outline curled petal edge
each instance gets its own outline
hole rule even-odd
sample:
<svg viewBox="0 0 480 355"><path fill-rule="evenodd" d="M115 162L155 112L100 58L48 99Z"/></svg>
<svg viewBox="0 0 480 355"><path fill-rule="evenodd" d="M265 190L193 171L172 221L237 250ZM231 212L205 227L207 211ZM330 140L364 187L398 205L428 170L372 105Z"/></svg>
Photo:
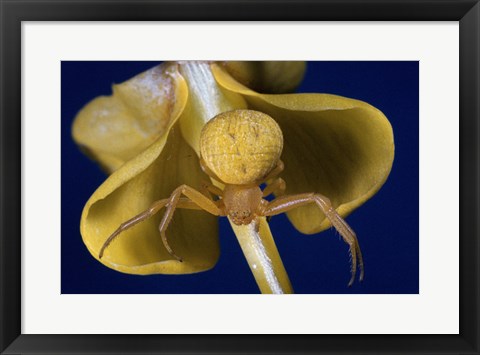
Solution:
<svg viewBox="0 0 480 355"><path fill-rule="evenodd" d="M84 106L77 115L72 126L72 135L75 141L86 154L99 163L107 173L111 173L117 169L123 164L137 155L162 136L175 118L179 105L186 101L188 90L184 80L177 70L177 66L173 63L163 63L144 72L120 84L113 85L113 93L109 96L99 96Z"/></svg>

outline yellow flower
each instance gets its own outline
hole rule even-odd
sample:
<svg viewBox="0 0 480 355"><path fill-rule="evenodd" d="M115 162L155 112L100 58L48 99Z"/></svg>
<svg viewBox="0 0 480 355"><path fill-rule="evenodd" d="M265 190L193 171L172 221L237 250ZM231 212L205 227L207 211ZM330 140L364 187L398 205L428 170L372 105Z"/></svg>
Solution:
<svg viewBox="0 0 480 355"><path fill-rule="evenodd" d="M275 93L293 90L303 76L304 62L233 62L227 63L179 62L162 64L114 87L112 96L96 98L80 111L73 124L73 137L85 152L99 162L110 175L85 204L81 219L82 237L90 253L106 266L122 272L134 274L178 274L204 271L214 267L219 255L217 218L203 211L176 209L174 218L167 231L170 246L184 259L181 263L168 253L161 242L158 229L161 213L123 232L105 252L103 258L99 259L99 252L104 242L120 224L146 209L155 201L169 196L176 187L184 183L198 189L207 178L198 165L200 132L206 122L219 113L233 109L246 108L263 112L273 117L281 128L284 138L283 160L286 169L281 176L286 182L286 194L317 192L329 197L340 216L345 217L375 194L387 179L394 157L393 133L389 122L379 110L361 101L328 94L262 94L252 89ZM260 224L260 245L252 245L251 230L232 225L262 292L274 292L268 272L251 261L258 257L258 247L264 247L283 292L292 292L289 282L266 221L262 218ZM325 230L331 224L314 204L288 211L288 218L300 232L310 234Z"/></svg>

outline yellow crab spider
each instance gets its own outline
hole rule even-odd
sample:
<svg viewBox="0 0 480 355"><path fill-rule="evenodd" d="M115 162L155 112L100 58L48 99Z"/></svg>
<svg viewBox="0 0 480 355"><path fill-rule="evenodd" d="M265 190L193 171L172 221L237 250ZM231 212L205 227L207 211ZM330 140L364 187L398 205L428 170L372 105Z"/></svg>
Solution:
<svg viewBox="0 0 480 355"><path fill-rule="evenodd" d="M216 216L228 216L235 225L255 224L257 217L277 215L307 204L315 203L349 246L351 257L351 278L348 285L352 285L356 275L357 265L360 270L360 282L363 278L364 272L362 255L355 233L336 211L327 197L314 192L291 195L283 195L286 185L284 180L278 176L284 167L280 157L283 147L283 137L281 129L273 118L261 112L250 110L235 110L218 114L203 127L200 139L200 162L202 170L210 177L224 185L223 189L208 183L204 184L207 191L219 197L216 201L207 193L202 193L187 185L181 185L173 191L170 197L154 202L148 209L120 225L106 240L99 253L99 259L103 256L105 250L120 233L152 216L165 207L166 211L159 225L160 238L168 252L179 261L183 260L172 249L168 243L166 231L176 208L197 209L204 210ZM280 196L269 202L263 198L274 192ZM272 182L262 191L259 186L268 181Z"/></svg>

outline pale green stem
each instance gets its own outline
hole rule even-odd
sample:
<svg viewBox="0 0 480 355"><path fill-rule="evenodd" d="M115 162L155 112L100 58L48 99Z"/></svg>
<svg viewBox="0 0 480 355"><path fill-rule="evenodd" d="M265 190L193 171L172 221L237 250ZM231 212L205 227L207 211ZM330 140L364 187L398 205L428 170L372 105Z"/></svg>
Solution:
<svg viewBox="0 0 480 355"><path fill-rule="evenodd" d="M246 107L246 103L242 96L226 92L219 87L211 71L210 63L206 62L179 62L179 70L183 77L186 81L189 89L188 94L188 102L180 122L183 136L189 145L199 154L199 143L201 130L208 121L220 113Z"/></svg>
<svg viewBox="0 0 480 355"><path fill-rule="evenodd" d="M284 267L268 225L264 217L259 219L258 222L240 226L236 225L230 220L230 223L234 231L251 270L262 293L275 294L285 294L293 292L288 276Z"/></svg>
<svg viewBox="0 0 480 355"><path fill-rule="evenodd" d="M186 81L189 88L189 95L187 107L185 113L185 119L181 120L182 135L199 155L199 139L201 130L204 124L219 113L241 108L246 108L246 102L240 95L226 92L219 87L211 71L209 62L179 62L179 68L180 72ZM262 293L280 294L293 292L288 276L282 262L266 219L263 217L258 219L257 224L253 223L243 226L238 226L230 222L251 270Z"/></svg>

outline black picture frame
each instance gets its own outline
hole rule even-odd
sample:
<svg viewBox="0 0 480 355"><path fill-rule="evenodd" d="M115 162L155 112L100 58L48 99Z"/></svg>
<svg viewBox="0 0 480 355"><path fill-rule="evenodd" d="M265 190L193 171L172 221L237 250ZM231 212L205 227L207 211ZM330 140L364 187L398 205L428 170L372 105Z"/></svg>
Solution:
<svg viewBox="0 0 480 355"><path fill-rule="evenodd" d="M0 132L1 136L0 165L1 172L0 189L0 243L1 248L0 263L0 349L3 354L103 353L178 354L223 353L227 354L366 353L409 353L478 354L480 339L479 304L480 297L479 278L479 199L480 37L480 5L478 0L351 0L333 1L284 0L260 1L238 0L231 1L211 0L125 0L121 1L62 0L0 0L1 22L0 52L1 58ZM460 37L460 211L451 211L460 215L460 335L29 335L21 334L21 213L22 209L21 100L21 21L93 21L169 21L173 20L194 21L237 21L242 20L261 21L459 21Z"/></svg>

